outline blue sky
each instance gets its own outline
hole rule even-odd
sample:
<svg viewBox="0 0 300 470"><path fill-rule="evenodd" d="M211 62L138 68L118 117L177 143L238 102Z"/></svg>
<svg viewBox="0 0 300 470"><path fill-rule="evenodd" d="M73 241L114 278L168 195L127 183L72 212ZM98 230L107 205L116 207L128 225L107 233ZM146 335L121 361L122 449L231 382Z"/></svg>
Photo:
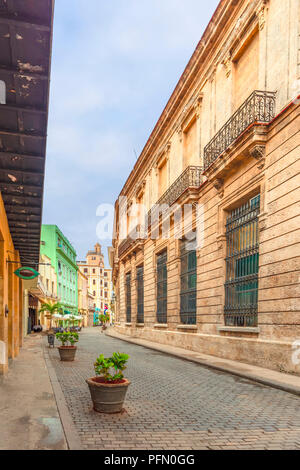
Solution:
<svg viewBox="0 0 300 470"><path fill-rule="evenodd" d="M102 244L105 255L110 242L96 239L96 227L99 220L96 216L96 208L103 203L114 203L126 179L143 147L218 4L218 0L93 0L56 0L49 123L43 223L58 225L77 250L78 259L83 259L87 251L98 241Z"/></svg>

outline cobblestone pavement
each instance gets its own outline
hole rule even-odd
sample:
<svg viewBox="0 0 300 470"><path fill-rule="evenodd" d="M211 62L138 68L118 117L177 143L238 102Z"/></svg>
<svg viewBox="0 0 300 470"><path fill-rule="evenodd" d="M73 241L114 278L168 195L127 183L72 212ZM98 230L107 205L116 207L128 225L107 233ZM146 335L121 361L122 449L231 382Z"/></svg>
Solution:
<svg viewBox="0 0 300 470"><path fill-rule="evenodd" d="M149 450L238 449L300 449L300 398L290 394L207 368L132 344L102 335L99 329L87 329L81 335L76 361L72 363L61 363L56 349L50 351L51 360L66 398L68 406L81 439L83 447L87 449L122 450L138 449ZM115 351L124 352L131 356L126 374L132 383L127 394L124 413L117 415L106 415L98 414L93 411L89 392L85 379L93 376L93 363L100 353L108 355Z"/></svg>

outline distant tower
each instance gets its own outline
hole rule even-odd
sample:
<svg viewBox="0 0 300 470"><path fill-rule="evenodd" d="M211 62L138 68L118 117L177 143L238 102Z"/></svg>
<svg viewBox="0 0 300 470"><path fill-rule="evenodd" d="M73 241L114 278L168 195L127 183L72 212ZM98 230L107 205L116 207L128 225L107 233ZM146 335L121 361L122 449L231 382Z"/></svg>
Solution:
<svg viewBox="0 0 300 470"><path fill-rule="evenodd" d="M88 264L94 266L100 267L103 268L104 266L104 255L102 254L101 247L101 246L98 242L94 247L94 251L89 251L87 254L86 259Z"/></svg>
<svg viewBox="0 0 300 470"><path fill-rule="evenodd" d="M86 261L78 262L79 268L88 279L88 289L94 298L94 307L99 308L103 312L105 303L109 305L111 297L112 288L111 281L111 269L104 268L104 256L100 244L96 243L93 250L89 251L86 256Z"/></svg>

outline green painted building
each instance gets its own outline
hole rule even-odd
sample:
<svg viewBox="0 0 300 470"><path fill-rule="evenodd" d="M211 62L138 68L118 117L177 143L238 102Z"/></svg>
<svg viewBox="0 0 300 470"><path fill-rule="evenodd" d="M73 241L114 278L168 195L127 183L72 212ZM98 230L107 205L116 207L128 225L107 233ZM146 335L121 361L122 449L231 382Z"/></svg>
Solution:
<svg viewBox="0 0 300 470"><path fill-rule="evenodd" d="M51 259L51 263L55 270L57 275L57 294L63 307L65 313L78 313L78 268L76 262L76 251L68 240L56 225L42 225L41 238L41 253L47 256Z"/></svg>

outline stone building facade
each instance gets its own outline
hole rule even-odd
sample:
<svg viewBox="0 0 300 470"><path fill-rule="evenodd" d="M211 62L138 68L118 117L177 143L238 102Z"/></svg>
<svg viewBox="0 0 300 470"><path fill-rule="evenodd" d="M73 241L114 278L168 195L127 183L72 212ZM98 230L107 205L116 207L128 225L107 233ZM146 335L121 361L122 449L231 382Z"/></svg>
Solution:
<svg viewBox="0 0 300 470"><path fill-rule="evenodd" d="M300 338L300 310L299 293L300 242L299 231L300 209L299 175L300 31L300 2L275 0L222 0L216 11L120 194L124 199L116 201L114 242L113 281L116 298L116 328L120 333L277 370L300 373L299 366L292 361L293 343ZM190 231L185 238L180 236L177 214L186 203L192 208L186 224ZM158 202L172 208L155 219L154 208ZM170 234L166 237L158 236L166 219L170 220ZM189 236L198 229L198 245L190 243Z"/></svg>

